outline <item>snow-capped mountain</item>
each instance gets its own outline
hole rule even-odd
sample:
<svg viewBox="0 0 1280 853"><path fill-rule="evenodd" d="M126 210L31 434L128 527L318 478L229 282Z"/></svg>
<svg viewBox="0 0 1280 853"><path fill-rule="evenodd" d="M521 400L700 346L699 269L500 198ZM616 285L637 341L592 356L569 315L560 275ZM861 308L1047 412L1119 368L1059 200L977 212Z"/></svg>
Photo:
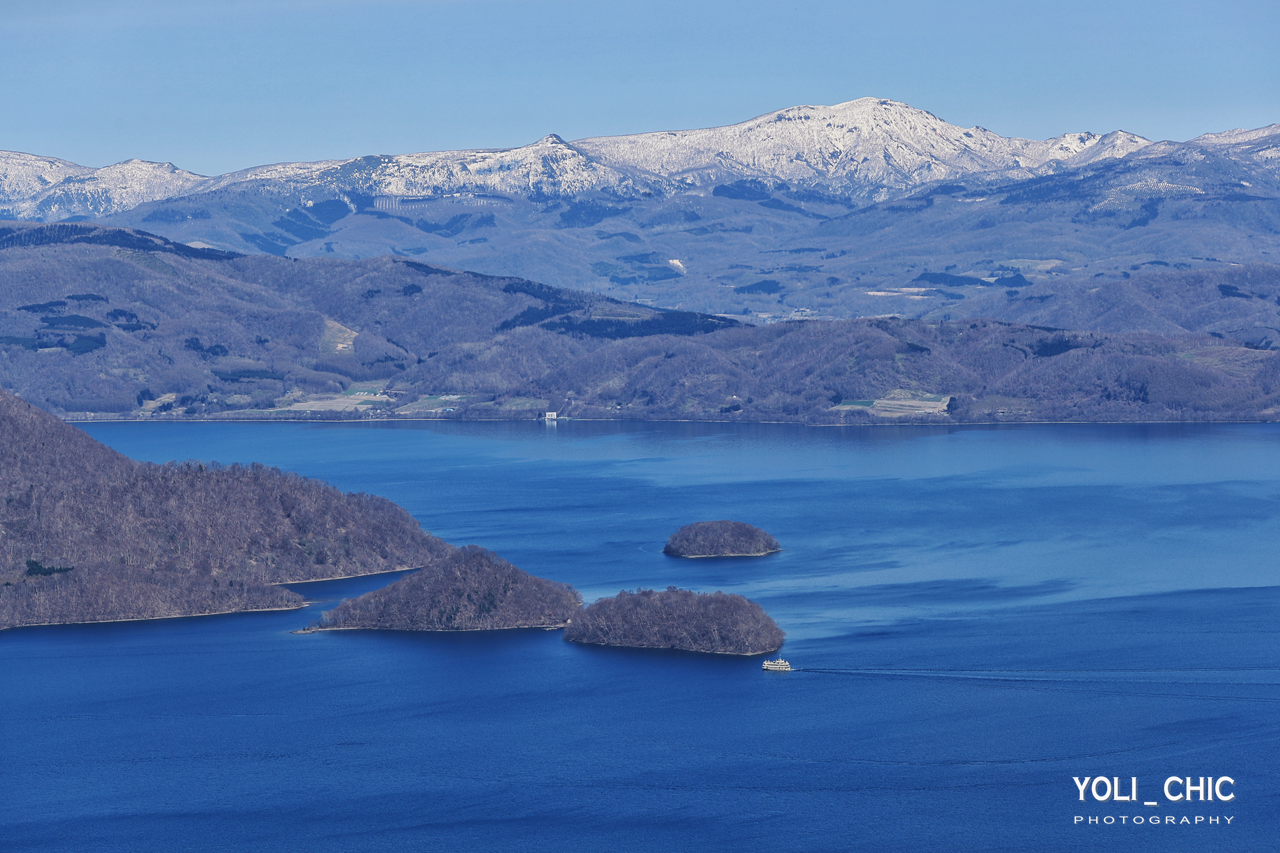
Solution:
<svg viewBox="0 0 1280 853"><path fill-rule="evenodd" d="M927 112L894 101L866 98L830 107L797 106L727 127L585 139L569 143L552 134L530 145L512 149L439 152L260 167L215 178L200 190L221 188L249 181L277 181L299 190L315 187L392 196L438 196L456 193L494 193L533 197L575 196L591 190L608 190L626 197L640 191L669 193L748 177L813 186L858 198L882 199L932 181L962 178L977 173L1003 173L1026 177L1055 164L1073 166L1126 155L1151 143L1146 139L1121 131L1108 134L1074 133L1043 141L1002 137L982 128L960 129Z"/></svg>
<svg viewBox="0 0 1280 853"><path fill-rule="evenodd" d="M1254 143L1266 140L1274 145L1280 137L1280 124L1273 124L1253 130L1237 129L1214 133L1207 133L1190 140L1189 144L1197 145L1214 146Z"/></svg>
<svg viewBox="0 0 1280 853"><path fill-rule="evenodd" d="M1202 135L1188 142L1187 146L1201 146L1240 158L1275 167L1280 165L1280 124L1272 124L1265 127L1252 130L1240 129Z"/></svg>
<svg viewBox="0 0 1280 853"><path fill-rule="evenodd" d="M98 169L88 168L60 160L12 152L0 152L0 214L15 218L53 221L76 217L98 217L133 208L140 204L185 194L205 182L206 178L165 163L131 160Z"/></svg>
<svg viewBox="0 0 1280 853"><path fill-rule="evenodd" d="M0 207L25 203L70 177L76 177L91 173L92 169L54 158L5 151L0 153Z"/></svg>
<svg viewBox="0 0 1280 853"><path fill-rule="evenodd" d="M980 127L960 128L930 113L892 100L864 98L832 106L796 106L725 127L582 139L571 143L551 134L530 145L510 149L436 152L260 166L207 179L165 163L132 160L99 169L32 155L0 151L0 217L50 220L117 215L141 204L237 187L308 202L356 192L366 196L433 197L487 193L536 199L569 198L603 190L619 197L664 196L747 178L818 189L862 204L904 195L927 183L973 178L1015 180L1131 157L1153 157L1184 149L1212 150L1271 169L1280 163L1280 126L1204 135L1187 143L1155 143L1125 131L1072 133L1045 140L1007 138Z"/></svg>
<svg viewBox="0 0 1280 853"><path fill-rule="evenodd" d="M595 159L619 168L637 169L687 184L707 184L744 177L775 179L802 184L821 184L859 196L881 198L928 182L962 178L973 173L1022 171L1028 174L1053 162L1077 165L1108 157L1122 157L1151 143L1124 131L1109 134L1073 133L1042 141L1003 137L980 127L965 129L952 125L925 111L891 100L865 98L831 106L797 106L727 127L585 139L574 144Z"/></svg>
<svg viewBox="0 0 1280 853"><path fill-rule="evenodd" d="M605 188L626 194L649 188L650 180L636 178L588 156L556 135L549 135L535 143L517 148L423 153L394 156L369 156L350 160L279 164L240 171L209 180L198 191L209 191L248 182L277 181L297 188L320 187L378 195L401 196L427 196L457 193L494 193L527 196L570 196Z"/></svg>

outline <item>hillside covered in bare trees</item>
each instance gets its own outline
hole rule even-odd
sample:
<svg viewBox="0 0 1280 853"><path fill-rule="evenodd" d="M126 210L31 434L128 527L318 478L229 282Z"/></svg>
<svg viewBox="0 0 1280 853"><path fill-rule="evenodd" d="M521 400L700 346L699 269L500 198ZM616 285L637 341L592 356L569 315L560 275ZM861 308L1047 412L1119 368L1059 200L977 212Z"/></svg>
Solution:
<svg viewBox="0 0 1280 853"><path fill-rule="evenodd" d="M347 600L324 615L321 629L369 628L373 629L435 631L484 630L539 627L556 628L564 626L581 605L582 598L571 586L530 575L488 550L475 546L464 546L441 561L409 575L384 588Z"/></svg>
<svg viewBox="0 0 1280 853"><path fill-rule="evenodd" d="M362 494L346 494L322 482L262 466L137 463L113 451L73 427L6 392L0 391L0 570L0 628L36 624L144 618L301 606L301 597L271 584L359 575L431 564L452 552L453 546L424 532L403 509L384 499Z"/></svg>
<svg viewBox="0 0 1280 853"><path fill-rule="evenodd" d="M564 635L567 641L600 645L682 650L708 653L750 655L774 652L782 645L784 633L757 603L736 594L699 593L670 586L664 591L638 589L635 593L624 590L614 597L600 599L574 616Z"/></svg>
<svg viewBox="0 0 1280 853"><path fill-rule="evenodd" d="M682 527L670 536L662 552L671 556L691 558L741 556L761 556L781 550L781 546L775 538L763 530L743 522L722 520L693 523Z"/></svg>

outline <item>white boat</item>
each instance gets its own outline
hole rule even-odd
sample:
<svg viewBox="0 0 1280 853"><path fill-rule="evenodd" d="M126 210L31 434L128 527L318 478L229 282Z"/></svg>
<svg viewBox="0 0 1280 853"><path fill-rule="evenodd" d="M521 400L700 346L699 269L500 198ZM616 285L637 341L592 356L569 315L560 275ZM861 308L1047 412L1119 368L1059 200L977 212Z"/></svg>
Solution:
<svg viewBox="0 0 1280 853"><path fill-rule="evenodd" d="M791 671L791 667L790 663L780 657L775 660L765 660L762 665L762 669L766 671Z"/></svg>

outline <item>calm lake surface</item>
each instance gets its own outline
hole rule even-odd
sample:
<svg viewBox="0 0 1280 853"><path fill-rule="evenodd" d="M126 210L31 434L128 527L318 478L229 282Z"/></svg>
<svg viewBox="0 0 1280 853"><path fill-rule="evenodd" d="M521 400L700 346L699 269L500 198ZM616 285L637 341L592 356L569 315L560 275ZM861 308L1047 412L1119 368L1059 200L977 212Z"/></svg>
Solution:
<svg viewBox="0 0 1280 853"><path fill-rule="evenodd" d="M734 591L759 601L789 634L783 653L799 671L763 674L759 659L575 646L544 630L450 635L374 632L291 635L341 599L390 582L385 576L296 586L316 603L300 611L0 632L0 850L17 851L889 851L1262 851L1280 834L1280 618L1280 428L1271 425L805 429L793 426L568 424L93 424L89 433L137 460L259 461L395 500L447 541L485 545L534 574L573 583L589 600L639 586ZM676 560L660 553L666 537L685 522L724 518L748 521L774 533L786 551L759 559ZM1231 802L1166 802L1162 789L1167 777L1232 777ZM1138 803L1081 801L1074 777L1138 777Z"/></svg>

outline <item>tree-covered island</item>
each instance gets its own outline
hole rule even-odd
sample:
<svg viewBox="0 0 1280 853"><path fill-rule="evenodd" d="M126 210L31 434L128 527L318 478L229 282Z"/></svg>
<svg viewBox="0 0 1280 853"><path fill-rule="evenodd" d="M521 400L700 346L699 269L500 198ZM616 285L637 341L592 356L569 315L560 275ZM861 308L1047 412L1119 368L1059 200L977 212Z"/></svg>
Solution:
<svg viewBox="0 0 1280 853"><path fill-rule="evenodd" d="M743 522L721 520L693 523L680 528L668 540L663 550L668 555L688 558L742 556L761 556L781 550L781 546L776 539L765 531Z"/></svg>
<svg viewBox="0 0 1280 853"><path fill-rule="evenodd" d="M0 391L0 629L28 625L125 620L300 607L304 598L276 584L354 576L429 565L451 554L455 547L423 531L406 511L385 499L363 494L346 494L325 483L260 465L156 464L135 462L103 445L86 434L7 392Z"/></svg>
<svg viewBox="0 0 1280 853"><path fill-rule="evenodd" d="M345 601L323 616L319 629L376 629L422 631L456 631L563 627L581 607L582 598L571 586L530 575L490 551L473 545L458 548L444 560L401 578L391 585Z"/></svg>
<svg viewBox="0 0 1280 853"><path fill-rule="evenodd" d="M759 604L736 594L699 593L670 586L664 591L639 589L635 592L622 591L616 597L600 599L576 614L565 630L565 640L598 645L681 650L720 654L749 655L770 653L781 647L785 634Z"/></svg>

